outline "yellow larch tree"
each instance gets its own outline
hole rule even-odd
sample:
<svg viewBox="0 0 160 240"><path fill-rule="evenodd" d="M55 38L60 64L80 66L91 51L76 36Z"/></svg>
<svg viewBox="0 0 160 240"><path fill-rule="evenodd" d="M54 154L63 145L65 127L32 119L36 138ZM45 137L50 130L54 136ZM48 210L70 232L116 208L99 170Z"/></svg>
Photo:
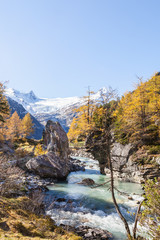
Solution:
<svg viewBox="0 0 160 240"><path fill-rule="evenodd" d="M116 135L121 142L121 139L123 144L127 140L131 142L138 142L144 144L148 144L159 141L160 131L160 75L156 75L148 81L144 82L140 81L136 89L132 92L125 94L121 99L118 107L114 114L117 118L115 130Z"/></svg>
<svg viewBox="0 0 160 240"><path fill-rule="evenodd" d="M26 137L31 135L30 134L34 132L34 128L33 127L34 125L32 121L31 117L29 113L27 113L24 117L21 122L21 131L22 137Z"/></svg>
<svg viewBox="0 0 160 240"><path fill-rule="evenodd" d="M21 120L19 116L16 111L15 111L9 119L8 119L7 123L6 138L9 139L13 140L21 137L22 133L21 122Z"/></svg>
<svg viewBox="0 0 160 240"><path fill-rule="evenodd" d="M95 108L95 105L90 105L89 117L88 114L88 105L84 105L75 110L77 114L77 117L74 118L72 122L68 133L68 137L70 141L74 141L76 142L80 140L84 140L86 137L88 132L92 126L92 120L93 112ZM89 122L88 120L89 118Z"/></svg>

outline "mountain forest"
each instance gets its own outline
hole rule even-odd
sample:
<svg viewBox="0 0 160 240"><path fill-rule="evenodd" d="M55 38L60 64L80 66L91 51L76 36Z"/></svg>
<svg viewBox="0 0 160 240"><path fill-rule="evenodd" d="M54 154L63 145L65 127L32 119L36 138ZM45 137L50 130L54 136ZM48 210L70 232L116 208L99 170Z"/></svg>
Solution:
<svg viewBox="0 0 160 240"><path fill-rule="evenodd" d="M158 72L145 82L140 77L134 90L126 93L119 98L116 89L108 88L106 92L100 91L100 98L93 98L94 93L88 89L87 96L83 97L80 105L72 110L72 119L67 134L63 129L60 123L49 120L43 128L41 139L33 139L32 135L36 127L32 120L30 113L26 111L25 115L21 118L15 110L11 115L11 107L5 95L5 86L0 82L0 239L66 239L70 240L91 239L121 239L136 240L151 239L156 240L160 239L160 115L160 73ZM98 220L93 220L95 215L102 223L106 221L106 225L98 228ZM108 223L108 216L113 218L113 226L106 227ZM121 229L115 230L119 223ZM70 223L72 216L74 223ZM76 193L73 197L73 188ZM131 192L127 194L127 188ZM135 192L131 191L132 186Z"/></svg>

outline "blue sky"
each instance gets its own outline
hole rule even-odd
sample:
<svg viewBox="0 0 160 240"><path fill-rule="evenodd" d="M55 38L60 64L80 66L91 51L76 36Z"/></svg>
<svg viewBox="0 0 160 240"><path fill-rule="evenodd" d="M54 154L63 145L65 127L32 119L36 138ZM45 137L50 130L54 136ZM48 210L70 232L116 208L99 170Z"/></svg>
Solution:
<svg viewBox="0 0 160 240"><path fill-rule="evenodd" d="M91 86L91 89L96 91L103 86L110 86L117 89L120 94L133 89L134 84L137 80L136 75L146 80L152 76L156 71L160 71L160 1L158 0L50 0L0 0L0 81L5 81L9 80L8 87L12 87L18 90L26 92L32 90L40 97L57 97L82 96L86 94L87 86Z"/></svg>

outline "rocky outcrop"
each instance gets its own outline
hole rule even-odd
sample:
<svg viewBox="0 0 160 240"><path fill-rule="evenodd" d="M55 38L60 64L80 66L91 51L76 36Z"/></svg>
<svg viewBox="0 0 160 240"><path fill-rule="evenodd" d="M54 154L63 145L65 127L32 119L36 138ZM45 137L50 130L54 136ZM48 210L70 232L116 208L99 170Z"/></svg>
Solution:
<svg viewBox="0 0 160 240"><path fill-rule="evenodd" d="M160 165L160 157L156 157L158 158L155 158L156 163L159 165Z"/></svg>
<svg viewBox="0 0 160 240"><path fill-rule="evenodd" d="M82 157L94 159L93 155L91 153L87 152L85 148L81 148L77 149L75 148L71 148L71 150L70 155L74 157Z"/></svg>
<svg viewBox="0 0 160 240"><path fill-rule="evenodd" d="M124 145L115 142L113 145L112 152L111 151L112 162L114 173L114 177L116 177L124 181L140 183L142 183L147 179L152 179L156 177L160 177L160 173L158 164L159 160L159 157L156 158L148 155L146 150L138 149L133 145L131 144ZM105 173L108 174L110 173L109 169L105 169ZM149 162L146 162L148 158ZM156 165L155 163L157 163L157 167Z"/></svg>
<svg viewBox="0 0 160 240"><path fill-rule="evenodd" d="M45 130L43 133L44 144L48 147L47 148L48 152L53 152L58 156L68 161L69 155L69 145L67 135L66 133L61 126L59 122L53 122L50 120L49 120L46 125Z"/></svg>
<svg viewBox="0 0 160 240"><path fill-rule="evenodd" d="M112 166L113 166L114 176L115 177L119 178L121 180L131 182L142 183L147 179L149 179L160 178L160 170L159 172L160 164L160 158L158 154L158 156L154 156L150 155L149 154L143 147L138 149L137 148L136 146L130 143L125 145L123 145L117 142L116 143L113 135L113 144L111 152ZM100 143L96 144L95 143L100 140L99 139L98 137L96 138L91 134L88 138L86 142L87 145L89 150L97 160L98 160L101 174L110 174L110 170L108 169L107 158L109 153L107 153L108 149L109 149L105 141L104 144L102 144L104 139L100 139L101 145ZM97 136L100 136L98 134L97 132Z"/></svg>
<svg viewBox="0 0 160 240"><path fill-rule="evenodd" d="M78 236L84 237L82 238L85 240L112 240L113 238L113 236L109 231L101 229L92 228L88 226L81 226L74 228L76 227L68 226L68 225L66 226L62 224L60 226L64 228L68 227L67 228L68 230L74 232L78 234Z"/></svg>
<svg viewBox="0 0 160 240"><path fill-rule="evenodd" d="M85 171L85 167L80 164L75 163L71 160L73 159L70 159L70 171L72 172L81 171Z"/></svg>
<svg viewBox="0 0 160 240"><path fill-rule="evenodd" d="M123 145L119 143L115 142L113 145L111 152L112 162L113 168L117 170L117 171L121 171L126 165L128 162L129 157L133 152L133 151L135 148L132 144L128 143L130 144Z"/></svg>
<svg viewBox="0 0 160 240"><path fill-rule="evenodd" d="M59 123L57 122L48 121L46 125L45 130L43 134L44 142L47 147L48 153L31 159L26 163L26 167L31 171L35 173L44 178L46 178L65 179L69 173L70 172L69 153L69 147L67 135Z"/></svg>
<svg viewBox="0 0 160 240"><path fill-rule="evenodd" d="M106 168L108 164L107 163L108 149L107 145L106 140L105 138L101 138L101 133L98 131L93 131L87 138L85 144L87 152L92 154L93 158L97 160L98 160L100 169L100 173L104 175L105 175L105 168Z"/></svg>

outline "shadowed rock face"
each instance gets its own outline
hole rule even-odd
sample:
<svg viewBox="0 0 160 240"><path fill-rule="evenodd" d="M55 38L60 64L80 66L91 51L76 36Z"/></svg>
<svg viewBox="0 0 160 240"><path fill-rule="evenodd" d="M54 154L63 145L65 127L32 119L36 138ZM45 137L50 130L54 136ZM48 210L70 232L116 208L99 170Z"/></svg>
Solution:
<svg viewBox="0 0 160 240"><path fill-rule="evenodd" d="M60 179L65 179L69 173L70 172L69 155L69 147L67 135L61 126L58 122L53 122L49 120L46 125L45 130L43 136L45 145L47 146L48 153L31 159L26 163L27 168L42 177Z"/></svg>
<svg viewBox="0 0 160 240"><path fill-rule="evenodd" d="M125 167L127 165L129 157L133 152L133 151L135 148L132 144L128 143L130 144L123 145L119 143L115 142L113 145L113 147L111 151L112 161L113 168L117 170L117 171L121 171L122 170L123 172L123 167Z"/></svg>
<svg viewBox="0 0 160 240"><path fill-rule="evenodd" d="M67 163L64 159L59 158L54 152L48 152L47 154L39 156L35 158L30 159L26 164L27 168L40 176L44 178L47 178L64 179L66 178L69 172L69 167Z"/></svg>

